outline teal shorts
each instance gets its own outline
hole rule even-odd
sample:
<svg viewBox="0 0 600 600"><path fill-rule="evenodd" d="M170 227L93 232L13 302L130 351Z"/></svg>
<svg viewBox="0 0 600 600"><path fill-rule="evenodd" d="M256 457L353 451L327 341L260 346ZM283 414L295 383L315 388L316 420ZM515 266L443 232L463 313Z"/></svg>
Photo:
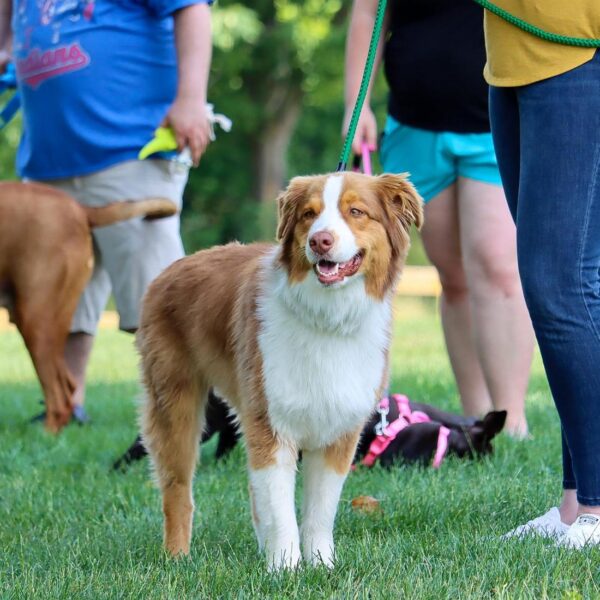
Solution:
<svg viewBox="0 0 600 600"><path fill-rule="evenodd" d="M460 176L500 186L501 182L492 140L492 133L481 133L467 134L448 132L436 132L414 128L400 123L391 117L388 117L380 146L380 160L384 171L391 173L409 172L411 180L426 202L454 183Z"/></svg>

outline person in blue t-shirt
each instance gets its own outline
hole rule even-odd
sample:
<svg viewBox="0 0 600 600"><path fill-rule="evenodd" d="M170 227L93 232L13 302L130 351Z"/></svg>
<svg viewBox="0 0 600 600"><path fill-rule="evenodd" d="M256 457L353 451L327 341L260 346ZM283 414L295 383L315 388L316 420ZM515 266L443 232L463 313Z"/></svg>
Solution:
<svg viewBox="0 0 600 600"><path fill-rule="evenodd" d="M11 59L15 63L23 113L23 132L17 155L17 171L22 178L46 183L66 191L82 203L99 206L116 200L167 197L180 207L188 166L161 156L138 162L137 156L159 125L172 127L180 150L189 148L193 164L197 165L210 140L210 126L205 109L211 52L210 0L0 0L0 73ZM148 284L168 265L184 255L177 216L155 221L132 220L93 230L96 261L94 272L76 311L66 349L66 360L77 381L75 418L87 419L83 407L86 369L100 315L112 290L120 318L120 328L133 333L138 326L140 300Z"/></svg>

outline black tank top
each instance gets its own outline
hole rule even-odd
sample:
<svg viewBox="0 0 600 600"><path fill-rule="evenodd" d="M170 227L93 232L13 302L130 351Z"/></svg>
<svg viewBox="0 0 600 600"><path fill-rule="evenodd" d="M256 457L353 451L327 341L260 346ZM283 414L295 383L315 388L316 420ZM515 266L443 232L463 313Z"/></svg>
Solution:
<svg viewBox="0 0 600 600"><path fill-rule="evenodd" d="M483 27L483 9L471 0L392 0L389 36L385 44L384 67L390 90L388 109L390 115L405 125L436 131L450 131L462 133L490 132L488 112L488 87L483 78L483 68L486 60Z"/></svg>

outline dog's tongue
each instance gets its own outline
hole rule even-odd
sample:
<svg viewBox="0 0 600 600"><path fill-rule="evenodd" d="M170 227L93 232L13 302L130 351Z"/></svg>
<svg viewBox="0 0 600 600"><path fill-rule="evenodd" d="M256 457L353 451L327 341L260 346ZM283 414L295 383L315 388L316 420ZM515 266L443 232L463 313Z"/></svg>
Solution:
<svg viewBox="0 0 600 600"><path fill-rule="evenodd" d="M351 259L351 260L341 263L334 262L323 259L318 262L315 266L315 271L320 282L327 285L341 281L346 277L354 275L358 270L362 261L362 256L358 254Z"/></svg>
<svg viewBox="0 0 600 600"><path fill-rule="evenodd" d="M327 285L341 281L344 277L340 272L340 264L338 263L322 259L315 266L315 271L320 282Z"/></svg>
<svg viewBox="0 0 600 600"><path fill-rule="evenodd" d="M332 275L337 273L339 267L338 263L333 262L325 260L321 260L319 263L319 270L322 274L327 275Z"/></svg>

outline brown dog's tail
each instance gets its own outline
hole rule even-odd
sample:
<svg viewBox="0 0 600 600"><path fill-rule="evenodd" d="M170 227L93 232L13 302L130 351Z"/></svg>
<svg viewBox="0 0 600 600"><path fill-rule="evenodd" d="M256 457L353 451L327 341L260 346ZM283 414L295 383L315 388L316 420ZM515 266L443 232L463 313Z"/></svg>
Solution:
<svg viewBox="0 0 600 600"><path fill-rule="evenodd" d="M161 198L149 198L135 201L130 200L111 203L102 207L96 207L82 206L86 213L89 225L91 228L109 225L117 222L141 216L147 219L156 219L174 215L177 211L177 207L172 201Z"/></svg>

